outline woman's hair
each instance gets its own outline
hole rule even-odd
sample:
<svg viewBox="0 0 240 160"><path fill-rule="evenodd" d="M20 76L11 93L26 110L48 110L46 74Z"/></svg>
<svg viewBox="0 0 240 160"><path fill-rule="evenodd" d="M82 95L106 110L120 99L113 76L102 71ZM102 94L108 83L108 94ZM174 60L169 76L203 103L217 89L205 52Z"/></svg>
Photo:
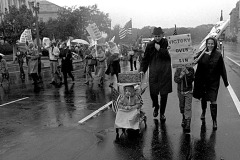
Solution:
<svg viewBox="0 0 240 160"><path fill-rule="evenodd" d="M212 52L214 52L217 48L217 42L216 38L212 37L210 37L206 39L206 51L208 51L207 44L209 40L213 40L214 44L214 46Z"/></svg>

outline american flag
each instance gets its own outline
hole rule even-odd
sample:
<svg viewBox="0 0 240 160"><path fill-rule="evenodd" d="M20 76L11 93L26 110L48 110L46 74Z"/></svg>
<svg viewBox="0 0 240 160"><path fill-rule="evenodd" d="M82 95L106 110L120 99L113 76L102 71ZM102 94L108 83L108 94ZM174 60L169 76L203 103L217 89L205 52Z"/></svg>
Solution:
<svg viewBox="0 0 240 160"><path fill-rule="evenodd" d="M120 29L119 34L119 38L121 39L125 38L127 34L132 34L132 20L131 20L127 22L124 27Z"/></svg>
<svg viewBox="0 0 240 160"><path fill-rule="evenodd" d="M177 33L176 24L175 27L173 35L177 35Z"/></svg>

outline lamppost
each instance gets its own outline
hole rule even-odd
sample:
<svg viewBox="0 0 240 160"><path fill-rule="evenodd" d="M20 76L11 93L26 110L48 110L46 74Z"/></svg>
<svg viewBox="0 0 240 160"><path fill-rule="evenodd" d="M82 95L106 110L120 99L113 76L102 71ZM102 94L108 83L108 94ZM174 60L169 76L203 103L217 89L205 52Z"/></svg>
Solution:
<svg viewBox="0 0 240 160"><path fill-rule="evenodd" d="M40 7L39 6L39 2L36 3L36 5L34 1L30 1L28 2L31 9L32 9L33 13L35 13L36 23L36 32L37 36L36 37L37 41L37 45L38 53L40 51L40 47L39 36L39 30L38 15Z"/></svg>
<svg viewBox="0 0 240 160"><path fill-rule="evenodd" d="M39 2L36 3L36 5L34 1L29 2L31 1L28 2L31 9L32 9L33 13L35 13L36 23L36 30L37 34L36 32L37 36L36 35L37 43L37 47L38 53L40 53L40 49L39 34L39 30L38 15L40 7L39 6ZM38 72L39 80L42 81L41 70L41 54L38 55L40 55L38 59Z"/></svg>

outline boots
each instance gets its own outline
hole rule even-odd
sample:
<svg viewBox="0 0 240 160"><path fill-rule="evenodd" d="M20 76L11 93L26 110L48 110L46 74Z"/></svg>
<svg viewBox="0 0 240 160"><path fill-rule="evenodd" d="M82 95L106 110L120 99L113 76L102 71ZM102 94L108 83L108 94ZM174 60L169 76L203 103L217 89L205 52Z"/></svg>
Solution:
<svg viewBox="0 0 240 160"><path fill-rule="evenodd" d="M217 104L210 104L210 109L213 123L213 130L217 130Z"/></svg>
<svg viewBox="0 0 240 160"><path fill-rule="evenodd" d="M205 120L205 117L207 105L207 101L206 101L202 99L201 102L202 112L200 120L201 118L201 120Z"/></svg>
<svg viewBox="0 0 240 160"><path fill-rule="evenodd" d="M191 119L186 119L185 121L185 125L184 130L186 133L190 133L190 131Z"/></svg>

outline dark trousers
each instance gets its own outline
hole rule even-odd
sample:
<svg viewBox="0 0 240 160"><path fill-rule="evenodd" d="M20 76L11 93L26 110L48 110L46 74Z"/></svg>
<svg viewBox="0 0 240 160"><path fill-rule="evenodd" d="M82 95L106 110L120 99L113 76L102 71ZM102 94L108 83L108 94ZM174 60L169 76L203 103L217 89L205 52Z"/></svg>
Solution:
<svg viewBox="0 0 240 160"><path fill-rule="evenodd" d="M165 114L166 104L167 104L168 94L164 94L160 95L160 114L163 115ZM158 94L150 94L151 100L152 98L153 106L154 107L159 108L158 98Z"/></svg>
<svg viewBox="0 0 240 160"><path fill-rule="evenodd" d="M34 85L37 85L39 81L39 77L37 73L31 73L32 80L34 81Z"/></svg>
<svg viewBox="0 0 240 160"><path fill-rule="evenodd" d="M130 68L132 72L133 68L133 64L136 71L137 70L136 61L133 61L133 59L130 59Z"/></svg>
<svg viewBox="0 0 240 160"><path fill-rule="evenodd" d="M68 72L63 72L64 80L64 84L67 85L67 75L72 78L72 81L74 81L74 77L71 71L66 71Z"/></svg>

